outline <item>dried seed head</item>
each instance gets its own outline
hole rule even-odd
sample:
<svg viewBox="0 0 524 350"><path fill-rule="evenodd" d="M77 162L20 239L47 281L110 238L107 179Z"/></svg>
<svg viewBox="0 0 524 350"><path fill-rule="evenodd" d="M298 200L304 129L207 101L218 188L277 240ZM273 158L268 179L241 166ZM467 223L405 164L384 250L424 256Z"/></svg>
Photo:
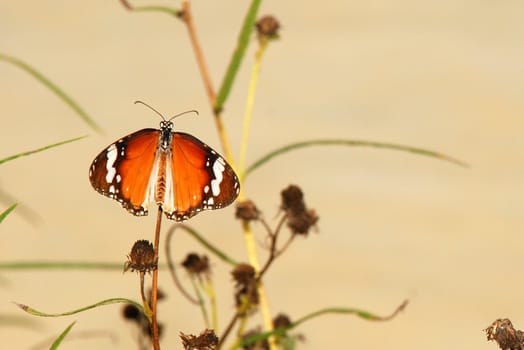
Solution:
<svg viewBox="0 0 524 350"><path fill-rule="evenodd" d="M310 228L316 224L319 219L314 209L309 209L294 216L290 216L288 222L288 226L291 230L293 234L298 234L307 235Z"/></svg>
<svg viewBox="0 0 524 350"><path fill-rule="evenodd" d="M487 335L487 340L490 341L495 340L501 349L506 350L519 350L524 348L524 332L515 329L509 319L498 319L490 325L485 331Z"/></svg>
<svg viewBox="0 0 524 350"><path fill-rule="evenodd" d="M305 205L303 193L299 187L295 185L290 185L285 189L281 191L281 199L282 197L281 209L287 212L295 213L299 213L305 211L306 206Z"/></svg>
<svg viewBox="0 0 524 350"><path fill-rule="evenodd" d="M246 221L249 221L258 220L260 216L260 213L254 202L251 200L244 200L246 201L239 202L236 207L236 218Z"/></svg>
<svg viewBox="0 0 524 350"><path fill-rule="evenodd" d="M217 349L218 345L218 338L215 334L213 330L205 329L199 336L191 335L186 335L180 332L180 337L185 350L213 350Z"/></svg>
<svg viewBox="0 0 524 350"><path fill-rule="evenodd" d="M195 275L201 274L210 273L210 269L208 257L204 255L200 256L195 253L189 253L186 257L186 259L182 262L182 266L191 274L197 274Z"/></svg>
<svg viewBox="0 0 524 350"><path fill-rule="evenodd" d="M123 316L125 319L134 320L138 320L141 314L140 310L134 305L132 304L126 304L123 308L122 312Z"/></svg>
<svg viewBox="0 0 524 350"><path fill-rule="evenodd" d="M134 244L128 257L128 261L124 264L124 273L128 270L142 272L149 272L157 267L157 264L154 258L154 249L153 244L146 240L137 240Z"/></svg>
<svg viewBox="0 0 524 350"><path fill-rule="evenodd" d="M309 233L310 228L316 224L319 218L314 209L308 209L305 204L302 190L297 185L291 185L281 192L282 201L281 208L286 212L287 218L287 224L293 234L301 234L305 235Z"/></svg>
<svg viewBox="0 0 524 350"><path fill-rule="evenodd" d="M250 284L254 282L255 280L255 270L251 265L243 263L237 264L232 273L232 275L235 281L237 286L245 286Z"/></svg>
<svg viewBox="0 0 524 350"><path fill-rule="evenodd" d="M259 297L257 287L256 274L255 270L251 265L242 263L243 264L238 264L232 272L233 277L235 281L235 285L236 289L235 294L235 301L239 312L244 313L253 310L253 307L259 304Z"/></svg>
<svg viewBox="0 0 524 350"><path fill-rule="evenodd" d="M273 324L275 329L280 328L287 327L291 325L291 321L290 319L287 315L280 313L273 319Z"/></svg>
<svg viewBox="0 0 524 350"><path fill-rule="evenodd" d="M259 37L276 38L278 37L278 32L280 25L278 21L275 17L270 15L267 15L260 18L256 23L256 27Z"/></svg>

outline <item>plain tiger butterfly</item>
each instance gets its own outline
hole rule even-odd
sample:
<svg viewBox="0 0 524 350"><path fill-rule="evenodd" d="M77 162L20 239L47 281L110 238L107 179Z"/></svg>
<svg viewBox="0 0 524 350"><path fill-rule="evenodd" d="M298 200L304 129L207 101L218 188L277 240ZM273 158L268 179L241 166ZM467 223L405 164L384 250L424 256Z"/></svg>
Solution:
<svg viewBox="0 0 524 350"><path fill-rule="evenodd" d="M140 101L135 101L145 105L161 116L160 129L146 128L130 134L111 144L99 153L93 161L89 171L90 182L96 191L121 203L123 207L136 216L147 215L149 202L154 202L162 208L168 218L177 221L187 220L203 210L218 209L230 205L237 197L240 190L239 180L232 168L216 151L192 135L173 131L172 118L167 120L155 109Z"/></svg>

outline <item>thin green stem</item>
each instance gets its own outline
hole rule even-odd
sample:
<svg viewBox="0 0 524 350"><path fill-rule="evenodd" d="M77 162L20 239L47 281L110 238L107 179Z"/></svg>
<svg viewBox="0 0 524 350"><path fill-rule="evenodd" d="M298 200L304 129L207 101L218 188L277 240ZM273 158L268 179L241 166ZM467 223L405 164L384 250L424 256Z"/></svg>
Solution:
<svg viewBox="0 0 524 350"><path fill-rule="evenodd" d="M0 53L0 60L2 60L12 64L20 68L34 77L50 90L77 113L90 127L98 133L101 134L102 130L90 115L71 97L67 94L59 87L41 73L26 63L14 57Z"/></svg>

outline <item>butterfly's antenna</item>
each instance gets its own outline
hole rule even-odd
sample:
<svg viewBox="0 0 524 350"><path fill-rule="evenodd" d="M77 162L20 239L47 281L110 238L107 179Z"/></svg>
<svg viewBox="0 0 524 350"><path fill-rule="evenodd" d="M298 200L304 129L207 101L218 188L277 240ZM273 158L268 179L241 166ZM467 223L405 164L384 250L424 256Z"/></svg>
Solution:
<svg viewBox="0 0 524 350"><path fill-rule="evenodd" d="M137 103L144 105L155 112L165 121L166 121L165 117L158 111L154 108L148 104L142 101L138 100L133 103L137 104L139 104Z"/></svg>
<svg viewBox="0 0 524 350"><path fill-rule="evenodd" d="M169 121L173 120L175 118L185 114L192 113L196 113L194 114L199 115L198 111L196 110L187 110L189 111L185 111L175 115L168 120Z"/></svg>

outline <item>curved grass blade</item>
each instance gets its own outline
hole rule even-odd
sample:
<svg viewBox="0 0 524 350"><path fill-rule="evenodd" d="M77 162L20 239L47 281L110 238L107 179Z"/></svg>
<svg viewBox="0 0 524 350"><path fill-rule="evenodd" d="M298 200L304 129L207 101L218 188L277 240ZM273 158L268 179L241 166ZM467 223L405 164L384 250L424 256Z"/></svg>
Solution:
<svg viewBox="0 0 524 350"><path fill-rule="evenodd" d="M237 261L227 255L219 249L206 240L199 232L186 225L182 224L176 224L173 229L179 227L183 229L192 236L200 243L206 248L213 253L218 257L225 262L230 264L234 266L237 265Z"/></svg>
<svg viewBox="0 0 524 350"><path fill-rule="evenodd" d="M79 137L63 141L53 144L46 146L33 150L24 152L14 155L8 157L3 159L0 159L0 164L25 156L26 156L46 150L52 148L65 144L73 142L84 138L88 136L84 135Z"/></svg>
<svg viewBox="0 0 524 350"><path fill-rule="evenodd" d="M4 191L0 186L0 203L5 204L17 202L18 204L17 209L17 215L19 215L29 223L36 227L44 221L42 217L34 210L30 206L23 203L19 203L21 201L15 197L11 195L6 191Z"/></svg>
<svg viewBox="0 0 524 350"><path fill-rule="evenodd" d="M59 313L48 313L36 310L27 305L22 304L14 302L13 303L26 312L32 315L42 317L59 317L71 315L102 306L107 305L119 303L127 303L132 304L138 308L139 310L143 312L143 306L137 302L129 299L123 298L110 298L112 299L107 299L94 304L83 307L75 310Z"/></svg>
<svg viewBox="0 0 524 350"><path fill-rule="evenodd" d="M18 204L16 203L10 206L10 207L0 214L0 223L13 211Z"/></svg>
<svg viewBox="0 0 524 350"><path fill-rule="evenodd" d="M238 40L237 45L225 74L215 102L214 110L217 111L221 110L231 90L234 80L239 69L247 48L252 31L253 32L255 25L257 13L260 6L261 0L253 0L246 15Z"/></svg>
<svg viewBox="0 0 524 350"><path fill-rule="evenodd" d="M244 177L245 178L252 172L275 157L288 152L302 148L313 146L333 145L346 146L355 146L379 148L401 151L427 156L450 162L463 167L469 167L466 163L441 153L425 149L403 145L362 140L336 139L320 139L318 140L312 140L294 143L281 147L272 151L253 163L245 170Z"/></svg>
<svg viewBox="0 0 524 350"><path fill-rule="evenodd" d="M98 262L66 261L22 261L18 262L0 262L0 270L35 270L42 269L46 270L57 269L67 269L90 270L123 270L123 264L121 263Z"/></svg>
<svg viewBox="0 0 524 350"><path fill-rule="evenodd" d="M64 102L69 106L94 130L98 133L102 133L102 130L97 124L92 117L87 114L83 108L60 88L41 73L26 63L14 57L10 56L0 53L0 60L10 63L20 68L41 82L45 86L54 93Z"/></svg>
<svg viewBox="0 0 524 350"><path fill-rule="evenodd" d="M289 326L276 329L270 332L265 332L254 335L244 339L237 344L239 345L234 348L243 347L261 340L269 338L271 336L281 336L286 334L286 332L297 327L301 324L309 320L325 314L352 314L360 318L370 321L387 321L392 319L405 309L408 303L408 300L406 300L396 308L390 315L384 316L380 316L361 309L353 308L328 308L319 310L306 315L296 321L291 323Z"/></svg>
<svg viewBox="0 0 524 350"><path fill-rule="evenodd" d="M49 349L51 350L55 350L58 349L58 348L61 343L65 338L72 328L75 325L76 321L74 321L60 334L58 338L54 341Z"/></svg>

